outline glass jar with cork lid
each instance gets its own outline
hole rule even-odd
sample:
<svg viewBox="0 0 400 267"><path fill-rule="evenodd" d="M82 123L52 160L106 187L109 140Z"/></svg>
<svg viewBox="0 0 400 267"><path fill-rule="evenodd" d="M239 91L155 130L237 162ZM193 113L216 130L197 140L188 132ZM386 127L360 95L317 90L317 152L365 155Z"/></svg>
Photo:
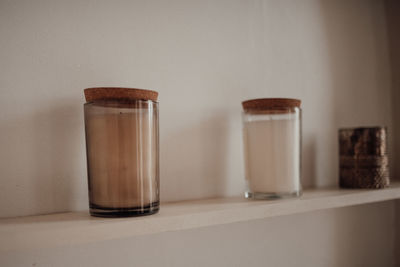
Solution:
<svg viewBox="0 0 400 267"><path fill-rule="evenodd" d="M111 217L136 216L152 214L159 210L159 128L157 92L149 90L125 88L100 87L102 88L89 88L84 90L87 103L84 104L88 180L90 213L94 216Z"/></svg>
<svg viewBox="0 0 400 267"><path fill-rule="evenodd" d="M301 111L300 107L301 101L296 99L278 98L263 98L261 99L253 99L242 102L243 110L243 129L245 172L245 177L247 184L246 198L261 199L270 199L286 197L295 197L301 195L300 171L301 161Z"/></svg>

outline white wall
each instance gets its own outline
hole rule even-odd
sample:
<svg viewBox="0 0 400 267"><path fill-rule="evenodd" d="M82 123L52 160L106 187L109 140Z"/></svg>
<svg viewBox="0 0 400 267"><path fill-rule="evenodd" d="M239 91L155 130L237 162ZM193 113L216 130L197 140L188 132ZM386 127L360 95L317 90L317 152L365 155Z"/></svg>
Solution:
<svg viewBox="0 0 400 267"><path fill-rule="evenodd" d="M290 97L303 99L303 182L304 186L336 184L337 178L337 128L343 126L391 125L390 74L384 6L381 1L135 1L1 1L0 6L0 216L4 217L88 208L82 105L84 101L82 89L93 86L123 86L156 89L160 92L161 140L161 192L163 201L241 194L244 185L243 176L240 104L243 99L262 97Z"/></svg>

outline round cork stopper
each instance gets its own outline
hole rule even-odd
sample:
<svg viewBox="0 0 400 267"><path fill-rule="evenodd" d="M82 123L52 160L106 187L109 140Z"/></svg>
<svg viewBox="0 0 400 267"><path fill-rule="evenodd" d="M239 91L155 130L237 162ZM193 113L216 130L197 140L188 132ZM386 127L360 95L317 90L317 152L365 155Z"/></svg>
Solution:
<svg viewBox="0 0 400 267"><path fill-rule="evenodd" d="M84 94L87 102L92 102L98 100L129 100L127 101L136 100L151 100L156 102L158 97L158 92L150 90L144 89L131 88L113 87L97 87L91 88L84 89Z"/></svg>
<svg viewBox="0 0 400 267"><path fill-rule="evenodd" d="M264 110L285 109L298 107L299 109L301 102L302 101L297 99L281 98L262 98L258 99L254 99L248 100L242 102L243 109L246 111L259 111Z"/></svg>

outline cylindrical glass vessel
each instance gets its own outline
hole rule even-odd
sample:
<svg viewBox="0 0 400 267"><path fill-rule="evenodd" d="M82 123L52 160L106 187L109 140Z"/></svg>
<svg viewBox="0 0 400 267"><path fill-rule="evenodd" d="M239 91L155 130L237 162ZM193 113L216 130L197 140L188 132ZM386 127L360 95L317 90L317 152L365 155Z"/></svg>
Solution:
<svg viewBox="0 0 400 267"><path fill-rule="evenodd" d="M264 199L301 196L300 172L301 160L301 117L300 100L294 99L270 98L254 99L242 102L243 110L243 128L245 171L245 177L248 189L245 193L245 198Z"/></svg>
<svg viewBox="0 0 400 267"><path fill-rule="evenodd" d="M87 102L84 106L88 177L90 214L94 216L109 217L139 216L156 213L159 209L159 129L157 92L148 90L124 88L89 88L84 91Z"/></svg>

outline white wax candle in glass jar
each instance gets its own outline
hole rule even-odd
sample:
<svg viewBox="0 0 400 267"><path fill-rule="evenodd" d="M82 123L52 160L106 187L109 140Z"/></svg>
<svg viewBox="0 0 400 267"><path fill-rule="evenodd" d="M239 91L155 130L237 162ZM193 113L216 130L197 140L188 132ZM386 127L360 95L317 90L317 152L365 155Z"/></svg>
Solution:
<svg viewBox="0 0 400 267"><path fill-rule="evenodd" d="M300 105L301 101L296 99L272 98L246 100L243 103L243 128L245 171L245 176L248 188L245 194L245 198L264 199L270 199L286 197L295 197L301 195L300 171L301 159L301 112Z"/></svg>

